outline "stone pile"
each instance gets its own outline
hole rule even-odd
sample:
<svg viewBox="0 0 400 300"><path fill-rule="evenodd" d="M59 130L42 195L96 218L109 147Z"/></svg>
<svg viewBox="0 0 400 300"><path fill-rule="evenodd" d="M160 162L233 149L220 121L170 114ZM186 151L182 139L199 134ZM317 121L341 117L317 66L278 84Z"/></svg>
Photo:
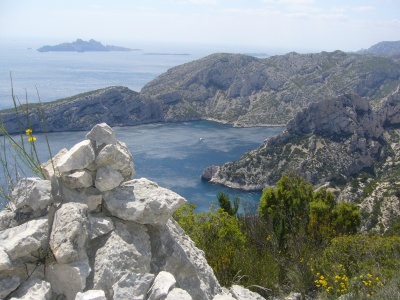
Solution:
<svg viewBox="0 0 400 300"><path fill-rule="evenodd" d="M0 299L97 299L146 299L150 300L223 299L264 299L258 295L237 285L228 290L221 288L203 254L171 217L174 211L186 202L183 197L146 179L132 179L134 172L132 156L125 144L117 140L113 131L106 123L94 126L85 139L69 150L61 150L53 159L42 166L46 179L26 178L20 181L12 194L11 209L0 211Z"/></svg>

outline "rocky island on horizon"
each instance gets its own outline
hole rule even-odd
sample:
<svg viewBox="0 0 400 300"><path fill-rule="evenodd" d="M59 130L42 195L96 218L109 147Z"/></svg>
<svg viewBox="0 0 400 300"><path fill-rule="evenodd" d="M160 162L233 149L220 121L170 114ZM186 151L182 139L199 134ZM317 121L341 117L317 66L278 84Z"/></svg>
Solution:
<svg viewBox="0 0 400 300"><path fill-rule="evenodd" d="M118 46L110 45L104 45L100 42L93 39L88 40L90 41L85 41L81 39L77 39L77 40L71 43L63 43L53 46L46 45L41 47L36 50L42 52L49 52L53 51L64 52L94 52L101 51L99 52L116 51L137 51L141 49L132 49Z"/></svg>

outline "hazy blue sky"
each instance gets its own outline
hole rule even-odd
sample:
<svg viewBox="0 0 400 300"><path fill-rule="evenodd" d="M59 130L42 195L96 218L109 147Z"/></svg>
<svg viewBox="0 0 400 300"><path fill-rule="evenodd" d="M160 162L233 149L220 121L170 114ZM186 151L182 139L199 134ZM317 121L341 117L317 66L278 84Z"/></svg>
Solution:
<svg viewBox="0 0 400 300"><path fill-rule="evenodd" d="M230 45L252 46L262 49L278 47L298 51L308 50L321 51L332 51L338 49L346 51L354 51L368 47L380 41L393 40L400 40L400 0L211 0L0 0L0 43L4 43L11 38L15 40L31 38L52 43L70 42L78 38L87 39L93 38L107 44L126 41L130 46L136 42L140 48L140 42L174 42L232 46Z"/></svg>

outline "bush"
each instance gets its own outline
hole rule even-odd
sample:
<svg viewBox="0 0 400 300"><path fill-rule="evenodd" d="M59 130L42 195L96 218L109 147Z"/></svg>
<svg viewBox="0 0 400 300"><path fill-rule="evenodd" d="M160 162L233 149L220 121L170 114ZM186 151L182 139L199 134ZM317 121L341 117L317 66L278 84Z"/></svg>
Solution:
<svg viewBox="0 0 400 300"><path fill-rule="evenodd" d="M239 270L235 268L233 261L244 248L246 240L245 236L240 229L238 220L234 217L230 215L221 208L216 211L212 210L210 212L194 213L196 207L193 203L182 207L175 212L174 217L175 219L196 244L197 246L205 252L206 259L214 271L220 283L226 286L230 286L234 277Z"/></svg>
<svg viewBox="0 0 400 300"><path fill-rule="evenodd" d="M357 235L342 236L334 238L331 243L315 261L314 269L316 278L315 282L317 287L324 293L333 297L350 293L354 295L355 299L360 299L381 293L384 286L394 281L398 282L399 278L398 273L398 267L400 263L400 237L397 236L385 237L377 235L370 236L362 234L355 234Z"/></svg>

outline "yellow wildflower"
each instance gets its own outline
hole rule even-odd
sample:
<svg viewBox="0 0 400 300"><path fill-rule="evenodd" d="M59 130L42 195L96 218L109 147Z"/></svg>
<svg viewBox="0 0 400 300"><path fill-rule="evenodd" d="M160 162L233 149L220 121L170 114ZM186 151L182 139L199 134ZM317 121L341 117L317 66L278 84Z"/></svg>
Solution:
<svg viewBox="0 0 400 300"><path fill-rule="evenodd" d="M28 136L32 134L32 129L28 129L30 128L26 129L26 135L28 135Z"/></svg>
<svg viewBox="0 0 400 300"><path fill-rule="evenodd" d="M28 138L28 142L32 142L31 143L35 141L36 141L36 137L31 136L29 137Z"/></svg>

